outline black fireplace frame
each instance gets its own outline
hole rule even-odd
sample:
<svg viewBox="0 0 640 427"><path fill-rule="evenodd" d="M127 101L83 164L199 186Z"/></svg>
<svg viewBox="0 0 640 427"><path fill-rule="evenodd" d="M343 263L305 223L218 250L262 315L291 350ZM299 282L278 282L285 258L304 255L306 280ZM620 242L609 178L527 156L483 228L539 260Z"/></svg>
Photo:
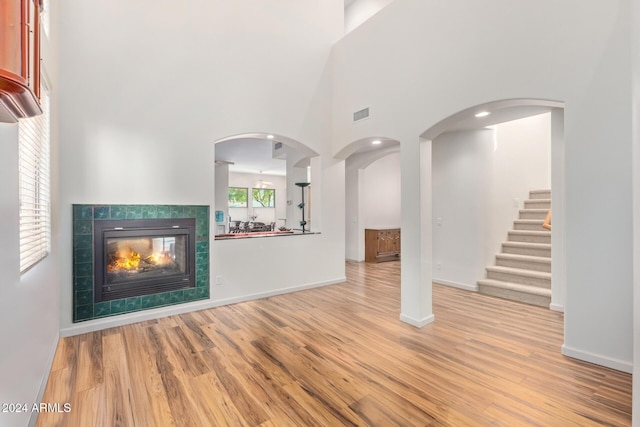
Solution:
<svg viewBox="0 0 640 427"><path fill-rule="evenodd" d="M130 297L147 295L176 290L196 287L196 228L195 219L147 219L125 220L100 220L94 222L94 302L96 303ZM168 236L186 236L186 270L184 274L177 274L164 277L157 277L119 284L107 284L106 256L107 252L106 244L109 238L128 237L165 237Z"/></svg>

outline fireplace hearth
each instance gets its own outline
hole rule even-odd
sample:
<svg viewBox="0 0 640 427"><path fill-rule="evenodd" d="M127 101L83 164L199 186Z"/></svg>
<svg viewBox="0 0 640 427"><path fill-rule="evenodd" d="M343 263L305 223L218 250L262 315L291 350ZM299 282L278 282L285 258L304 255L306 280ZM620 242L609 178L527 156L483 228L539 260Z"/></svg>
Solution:
<svg viewBox="0 0 640 427"><path fill-rule="evenodd" d="M98 221L94 222L94 252L95 256L94 301L99 302L195 287L195 219L143 219L139 220Z"/></svg>

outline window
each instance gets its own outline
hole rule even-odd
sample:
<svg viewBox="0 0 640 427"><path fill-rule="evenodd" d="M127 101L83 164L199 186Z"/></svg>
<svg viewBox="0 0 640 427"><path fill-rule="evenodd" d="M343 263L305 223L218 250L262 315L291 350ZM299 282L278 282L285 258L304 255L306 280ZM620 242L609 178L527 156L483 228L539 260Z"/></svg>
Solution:
<svg viewBox="0 0 640 427"><path fill-rule="evenodd" d="M247 199L248 201L248 188L234 187L229 187L228 190L229 198L228 208L247 208L248 206Z"/></svg>
<svg viewBox="0 0 640 427"><path fill-rule="evenodd" d="M275 208L275 189L268 189L252 188L252 207Z"/></svg>
<svg viewBox="0 0 640 427"><path fill-rule="evenodd" d="M50 250L51 233L50 208L50 153L49 112L49 95L45 88L41 86L41 100L42 114L31 118L19 120L19 166L20 240L20 271L24 272L46 257Z"/></svg>

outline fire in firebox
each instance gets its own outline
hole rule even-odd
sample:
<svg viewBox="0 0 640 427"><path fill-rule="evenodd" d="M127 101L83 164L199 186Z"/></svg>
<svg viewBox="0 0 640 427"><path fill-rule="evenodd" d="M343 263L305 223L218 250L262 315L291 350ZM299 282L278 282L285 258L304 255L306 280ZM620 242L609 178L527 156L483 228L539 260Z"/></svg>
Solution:
<svg viewBox="0 0 640 427"><path fill-rule="evenodd" d="M147 295L196 287L195 276L195 219L183 219L100 220L94 222L94 302L98 302Z"/></svg>
<svg viewBox="0 0 640 427"><path fill-rule="evenodd" d="M177 268L174 260L169 251L164 251L160 253L153 253L143 258L141 254L128 247L118 251L110 259L107 268L108 273L123 272L136 273L142 271L168 266L173 268Z"/></svg>
<svg viewBox="0 0 640 427"><path fill-rule="evenodd" d="M146 237L144 238L131 239L125 238L109 239L107 246L108 250L107 263L107 283L113 283L137 276L151 276L181 273L184 269L176 255L176 247L183 247L182 237Z"/></svg>

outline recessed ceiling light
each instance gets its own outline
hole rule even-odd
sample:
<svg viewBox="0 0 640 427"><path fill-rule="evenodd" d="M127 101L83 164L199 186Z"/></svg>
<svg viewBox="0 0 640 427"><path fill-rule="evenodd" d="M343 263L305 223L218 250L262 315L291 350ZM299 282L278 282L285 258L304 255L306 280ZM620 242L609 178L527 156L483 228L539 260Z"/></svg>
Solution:
<svg viewBox="0 0 640 427"><path fill-rule="evenodd" d="M380 140L376 140L372 141L372 144L374 145L378 145L382 143L382 141Z"/></svg>
<svg viewBox="0 0 640 427"><path fill-rule="evenodd" d="M268 137L266 138L270 139L274 139L274 135L270 134L266 136Z"/></svg>
<svg viewBox="0 0 640 427"><path fill-rule="evenodd" d="M475 114L475 117L479 118L488 116L489 114L490 116L490 112L486 111L482 111Z"/></svg>

